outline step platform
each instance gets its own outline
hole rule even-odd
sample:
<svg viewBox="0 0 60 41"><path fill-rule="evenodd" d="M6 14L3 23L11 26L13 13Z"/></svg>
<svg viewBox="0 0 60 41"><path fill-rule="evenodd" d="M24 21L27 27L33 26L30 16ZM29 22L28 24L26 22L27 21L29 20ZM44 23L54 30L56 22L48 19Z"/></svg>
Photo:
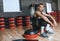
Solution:
<svg viewBox="0 0 60 41"><path fill-rule="evenodd" d="M37 41L39 40L34 40L22 39L18 39L16 40L12 40L15 41Z"/></svg>

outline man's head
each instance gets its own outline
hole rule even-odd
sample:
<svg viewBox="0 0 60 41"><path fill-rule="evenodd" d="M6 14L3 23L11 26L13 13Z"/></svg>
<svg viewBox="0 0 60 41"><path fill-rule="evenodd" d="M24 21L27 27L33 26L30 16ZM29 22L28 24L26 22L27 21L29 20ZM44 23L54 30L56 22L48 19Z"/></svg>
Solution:
<svg viewBox="0 0 60 41"><path fill-rule="evenodd" d="M39 3L38 8L41 12L42 11L44 10L44 4L43 3Z"/></svg>

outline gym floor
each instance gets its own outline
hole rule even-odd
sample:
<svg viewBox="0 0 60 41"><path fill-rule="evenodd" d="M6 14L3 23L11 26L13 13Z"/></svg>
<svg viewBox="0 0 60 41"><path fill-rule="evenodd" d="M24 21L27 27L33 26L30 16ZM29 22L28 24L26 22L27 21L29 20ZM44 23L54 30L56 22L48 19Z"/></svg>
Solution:
<svg viewBox="0 0 60 41"><path fill-rule="evenodd" d="M22 36L24 32L24 30L22 29L18 29L18 28L14 30L10 29L9 30L7 29L4 31L0 31L0 41L11 41L17 39L26 39L23 37ZM58 27L54 28L55 34L51 34L49 35L48 33L49 38L45 38L38 36L36 39L39 41L60 41L60 24L59 22Z"/></svg>

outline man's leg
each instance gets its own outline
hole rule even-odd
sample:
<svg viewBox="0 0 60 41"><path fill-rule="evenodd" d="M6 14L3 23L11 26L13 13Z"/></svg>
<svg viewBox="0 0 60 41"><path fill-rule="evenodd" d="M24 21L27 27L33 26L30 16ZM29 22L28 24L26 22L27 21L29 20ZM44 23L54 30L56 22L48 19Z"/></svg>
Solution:
<svg viewBox="0 0 60 41"><path fill-rule="evenodd" d="M46 27L42 26L41 27L41 36L47 38L48 38L48 35L45 33L44 28Z"/></svg>
<svg viewBox="0 0 60 41"><path fill-rule="evenodd" d="M51 24L47 24L46 29L47 33L51 34L55 33L54 32L51 26L49 25Z"/></svg>

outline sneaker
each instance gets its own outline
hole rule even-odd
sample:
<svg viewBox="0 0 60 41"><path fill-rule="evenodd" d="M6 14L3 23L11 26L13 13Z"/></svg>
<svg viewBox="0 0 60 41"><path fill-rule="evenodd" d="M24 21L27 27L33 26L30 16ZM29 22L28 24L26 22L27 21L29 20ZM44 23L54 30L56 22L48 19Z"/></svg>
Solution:
<svg viewBox="0 0 60 41"><path fill-rule="evenodd" d="M39 35L45 38L48 38L48 35L46 33L41 33L43 34Z"/></svg>
<svg viewBox="0 0 60 41"><path fill-rule="evenodd" d="M54 32L46 31L46 33L50 34L54 34Z"/></svg>

